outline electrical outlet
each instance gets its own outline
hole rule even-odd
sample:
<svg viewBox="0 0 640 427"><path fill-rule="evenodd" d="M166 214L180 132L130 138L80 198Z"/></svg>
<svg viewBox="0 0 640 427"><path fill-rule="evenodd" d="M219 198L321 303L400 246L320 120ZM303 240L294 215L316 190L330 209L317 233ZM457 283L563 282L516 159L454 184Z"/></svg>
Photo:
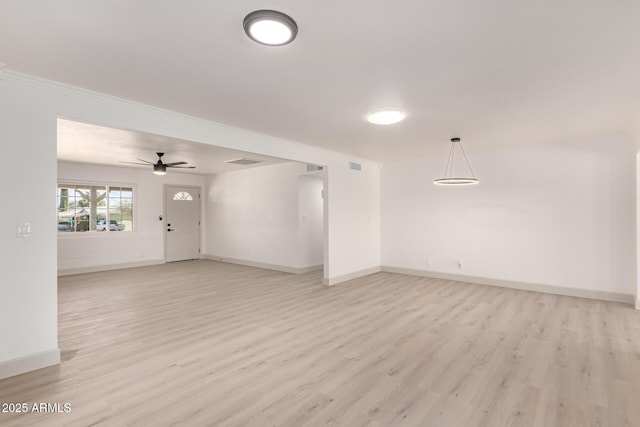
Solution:
<svg viewBox="0 0 640 427"><path fill-rule="evenodd" d="M432 266L432 260L431 258L427 258L426 261L426 265L428 266Z"/></svg>
<svg viewBox="0 0 640 427"><path fill-rule="evenodd" d="M458 268L462 268L463 266L463 261L462 259L458 259L457 262Z"/></svg>

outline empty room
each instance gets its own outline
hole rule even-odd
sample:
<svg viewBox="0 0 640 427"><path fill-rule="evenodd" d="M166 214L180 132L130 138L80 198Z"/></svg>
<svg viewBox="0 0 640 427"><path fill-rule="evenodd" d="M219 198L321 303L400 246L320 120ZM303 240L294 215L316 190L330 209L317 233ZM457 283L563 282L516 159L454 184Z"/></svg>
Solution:
<svg viewBox="0 0 640 427"><path fill-rule="evenodd" d="M640 3L636 1L441 2L427 1L272 2L72 1L43 2L0 0L0 135L5 192L0 213L0 425L5 426L508 426L640 426L640 156Z"/></svg>

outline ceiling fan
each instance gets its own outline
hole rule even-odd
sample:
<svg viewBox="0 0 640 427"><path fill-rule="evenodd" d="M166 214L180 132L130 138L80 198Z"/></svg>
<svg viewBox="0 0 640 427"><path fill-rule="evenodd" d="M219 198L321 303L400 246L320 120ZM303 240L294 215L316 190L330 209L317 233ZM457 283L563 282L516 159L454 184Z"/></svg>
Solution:
<svg viewBox="0 0 640 427"><path fill-rule="evenodd" d="M120 163L134 164L139 165L149 165L153 166L153 173L157 175L166 175L166 168L185 168L192 169L196 166L181 166L189 163L184 161L168 163L163 163L162 158L165 153L159 152L155 152L158 157L158 161L154 163L143 159L137 158L140 162L132 162L120 161Z"/></svg>

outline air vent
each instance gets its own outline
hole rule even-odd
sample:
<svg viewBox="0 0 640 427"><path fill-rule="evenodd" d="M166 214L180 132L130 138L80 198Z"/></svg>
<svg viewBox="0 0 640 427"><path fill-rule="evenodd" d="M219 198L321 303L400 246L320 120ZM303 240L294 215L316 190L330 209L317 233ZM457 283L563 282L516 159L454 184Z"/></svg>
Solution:
<svg viewBox="0 0 640 427"><path fill-rule="evenodd" d="M245 165L250 165L262 162L261 160L255 160L243 158L240 158L232 160L226 161L224 163L230 164Z"/></svg>
<svg viewBox="0 0 640 427"><path fill-rule="evenodd" d="M306 167L306 171L309 172L321 171L325 168L324 167L319 165L313 164L307 164Z"/></svg>
<svg viewBox="0 0 640 427"><path fill-rule="evenodd" d="M350 162L349 163L349 168L353 170L360 171L362 170L362 166L360 163Z"/></svg>

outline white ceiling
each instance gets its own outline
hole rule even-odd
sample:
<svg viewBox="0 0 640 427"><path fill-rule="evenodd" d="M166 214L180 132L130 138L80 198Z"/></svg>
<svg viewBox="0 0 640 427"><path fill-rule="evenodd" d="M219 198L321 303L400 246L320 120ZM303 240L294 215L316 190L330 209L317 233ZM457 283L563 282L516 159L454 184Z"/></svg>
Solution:
<svg viewBox="0 0 640 427"><path fill-rule="evenodd" d="M169 168L168 173L181 173L210 174L264 166L287 162L287 160L202 144L142 132L122 130L67 120L58 119L58 142L57 146L58 160L104 165L136 168L152 170L152 166L126 164L120 162L139 162L138 158L156 163L158 158L155 152L164 152L163 163L183 161L189 162L187 166L195 166L195 169L185 169ZM261 161L260 163L249 165L228 164L224 161L239 159L244 158Z"/></svg>
<svg viewBox="0 0 640 427"><path fill-rule="evenodd" d="M69 1L3 0L0 9L0 61L16 70L260 132L378 160L390 160L446 152L449 136L460 135L469 153L484 147L535 142L623 130L640 106L640 0L538 0L525 2L506 0L408 0L393 2L387 0L313 1L276 0L210 1ZM264 8L278 9L292 16L300 26L297 40L285 47L268 47L250 41L243 32L242 21L247 12ZM383 107L401 108L409 113L404 123L388 127L376 127L364 121L365 113Z"/></svg>

